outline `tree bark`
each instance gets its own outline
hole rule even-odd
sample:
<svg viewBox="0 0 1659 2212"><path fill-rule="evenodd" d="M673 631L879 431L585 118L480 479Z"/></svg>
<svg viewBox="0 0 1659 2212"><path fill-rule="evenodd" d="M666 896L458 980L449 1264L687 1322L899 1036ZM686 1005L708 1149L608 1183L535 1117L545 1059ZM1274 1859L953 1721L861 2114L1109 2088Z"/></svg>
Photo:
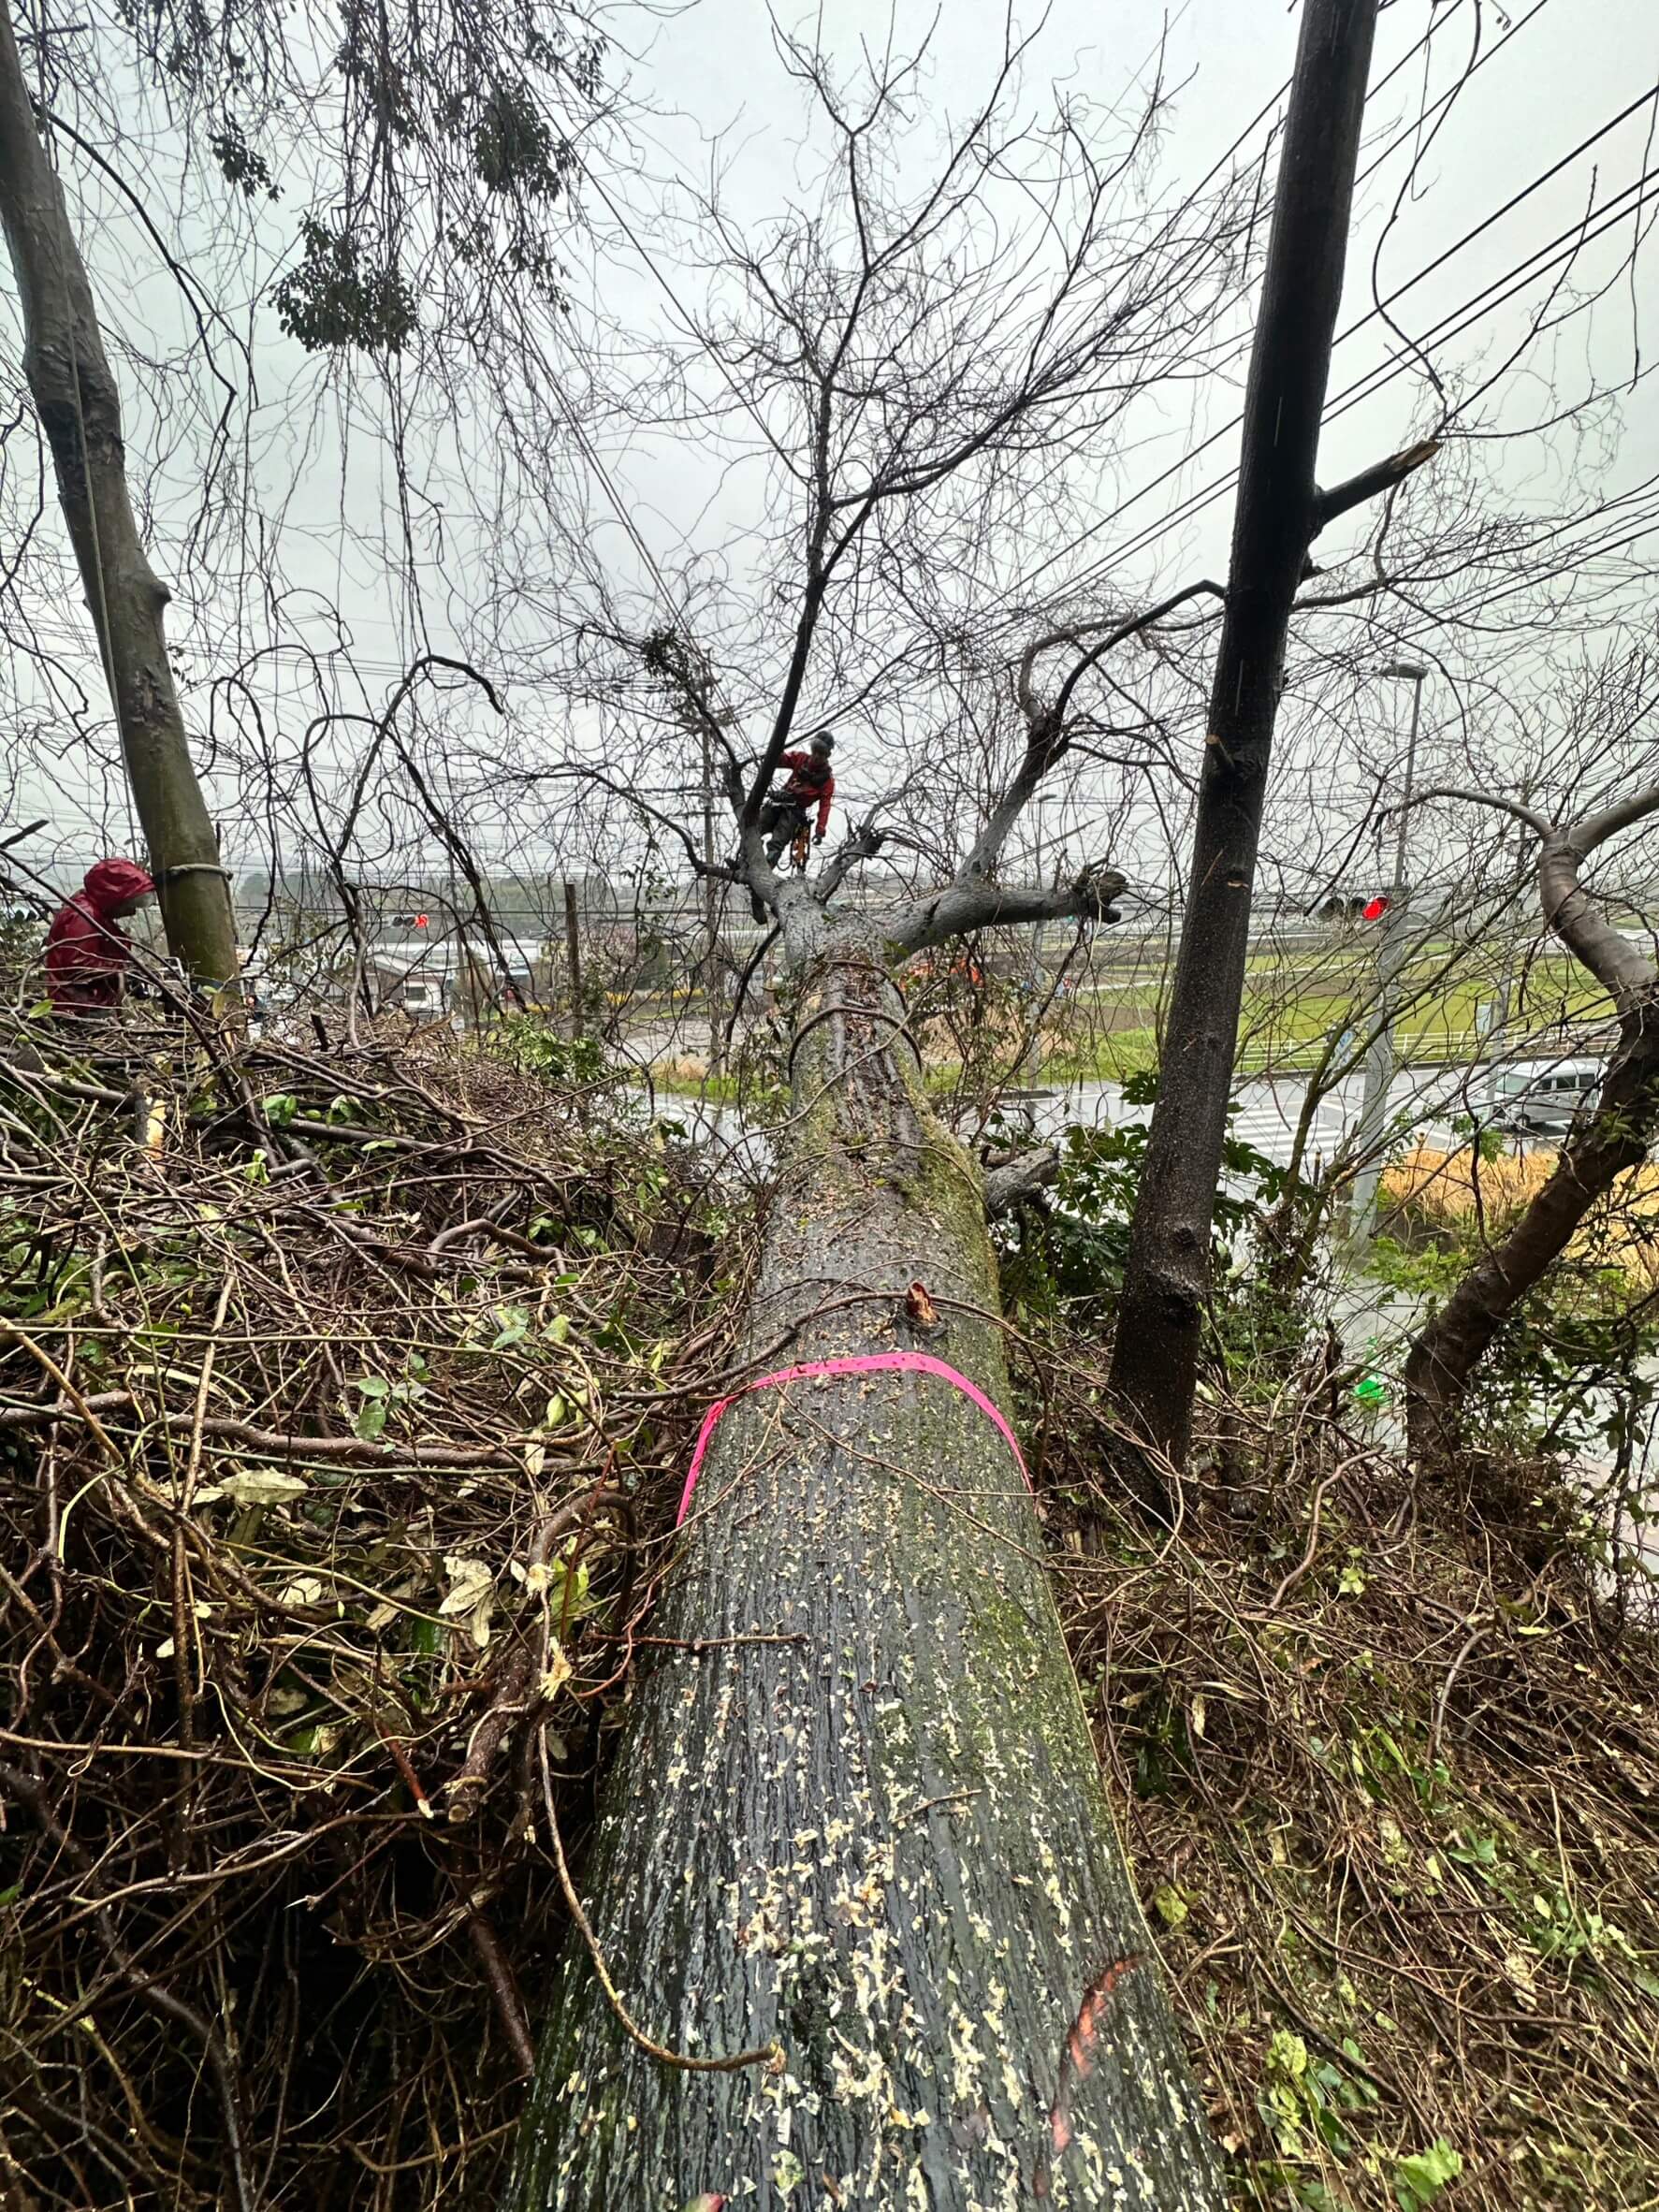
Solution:
<svg viewBox="0 0 1659 2212"><path fill-rule="evenodd" d="M1538 887L1545 924L1608 993L1620 1018L1620 1044L1604 1081L1590 1127L1564 1149L1554 1171L1501 1243L1470 1271L1412 1344L1405 1369L1408 1443L1418 1463L1446 1463L1458 1452L1461 1407L1474 1369L1510 1315L1564 1251L1594 1206L1609 1193L1619 1176L1643 1161L1659 1131L1659 967L1618 929L1582 887L1582 865L1608 839L1659 813L1659 786L1648 786L1570 824L1556 825L1531 808L1494 793L1444 786L1419 795L1421 801L1446 797L1493 807L1518 819L1539 837Z"/></svg>
<svg viewBox="0 0 1659 2212"><path fill-rule="evenodd" d="M1378 0L1305 0L1244 410L1241 468L1226 607L1211 702L1187 901L1161 1061L1159 1087L1131 1232L1112 1371L1112 1398L1129 1429L1177 1468L1186 1457L1209 1281L1211 1231L1237 1041L1254 876L1290 609L1321 515L1315 468L1334 323L1341 294L1354 174Z"/></svg>
<svg viewBox="0 0 1659 2212"><path fill-rule="evenodd" d="M22 307L25 374L54 460L60 501L73 544L115 709L125 767L157 883L169 950L205 985L227 984L237 974L234 919L213 827L192 764L165 640L163 612L169 595L149 565L127 490L118 388L103 349L90 286L60 186L36 130L7 0L0 0L0 212Z"/></svg>
<svg viewBox="0 0 1659 2212"><path fill-rule="evenodd" d="M1594 1120L1580 1139L1565 1147L1552 1173L1500 1244L1472 1267L1411 1346L1404 1372L1409 1448L1419 1464L1444 1464L1457 1455L1462 1404L1474 1369L1516 1308L1560 1257L1594 1206L1609 1193L1619 1176L1643 1162L1659 1129L1659 990L1644 1005L1627 1013L1622 1024L1622 1047L1600 1092Z"/></svg>
<svg viewBox="0 0 1659 2212"><path fill-rule="evenodd" d="M630 2039L604 2001L585 1948L571 1950L554 1993L508 2203L515 2212L674 2212L706 2193L763 2212L891 2205L928 2212L985 2212L1032 2203L1220 2208L1224 2198L1148 1932L1124 1864L1043 1564L1038 1520L1006 1441L973 1401L937 1375L889 1370L774 1386L736 1399L716 1431L654 1627L669 1645L636 1681L587 1878L596 1932L613 1977L649 2033L700 2057L780 2044L782 2068L691 2073L667 2068ZM769 1366L923 1346L1007 1404L998 1297L978 1170L926 1107L898 1000L866 936L787 899L781 921L807 980L793 1070L794 1113L773 1201L748 1345ZM925 1283L938 1318L911 1318L907 1286Z"/></svg>

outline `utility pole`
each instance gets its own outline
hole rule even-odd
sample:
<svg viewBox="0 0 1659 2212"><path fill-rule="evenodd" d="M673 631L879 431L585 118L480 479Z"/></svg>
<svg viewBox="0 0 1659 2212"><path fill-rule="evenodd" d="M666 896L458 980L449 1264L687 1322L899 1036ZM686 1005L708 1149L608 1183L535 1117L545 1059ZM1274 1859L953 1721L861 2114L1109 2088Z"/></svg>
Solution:
<svg viewBox="0 0 1659 2212"><path fill-rule="evenodd" d="M563 886L563 897L571 1006L571 1034L574 1041L582 1035L584 1017L583 983L576 885L567 877Z"/></svg>
<svg viewBox="0 0 1659 2212"><path fill-rule="evenodd" d="M1409 892L1404 874L1409 809L1414 784L1422 691L1428 671L1421 664L1395 662L1377 672L1385 677L1411 681L1414 687L1404 789L1399 813L1393 869L1378 957L1377 1028L1365 1058L1361 1109L1357 1138L1360 1165L1355 1180L1350 1210L1349 1241L1355 1257L1363 1256L1373 1236L1387 1121L1388 1099L1395 1070L1391 1027L1396 986L1406 953Z"/></svg>
<svg viewBox="0 0 1659 2212"><path fill-rule="evenodd" d="M1489 1057L1498 1057L1506 1044L1511 1013L1520 941L1512 926L1506 931L1504 960L1494 1009L1494 1018L1484 1040ZM1528 863L1528 829L1524 822L1518 826L1516 848L1516 886L1518 894L1523 893L1531 872ZM1520 795L1522 806L1531 805L1531 785L1523 780Z"/></svg>
<svg viewBox="0 0 1659 2212"><path fill-rule="evenodd" d="M724 991L720 938L724 886L714 876L716 844L715 815L716 798L715 731L733 728L738 718L732 709L716 710L712 704L714 678L706 664L699 661L703 673L698 689L700 712L695 716L701 749L701 813L706 952L702 969L708 1027L708 1074L715 1078L723 1073L724 1040Z"/></svg>
<svg viewBox="0 0 1659 2212"><path fill-rule="evenodd" d="M723 1071L723 990L720 949L722 887L715 879L716 732L733 726L737 719L732 710L718 710L714 705L716 677L706 655L688 638L680 642L682 660L677 715L690 736L694 732L699 743L701 832L705 942L701 977L708 1031L707 1074L718 1078ZM694 987L698 973L693 968L691 979Z"/></svg>
<svg viewBox="0 0 1659 2212"><path fill-rule="evenodd" d="M1034 1093L1040 1084L1042 1061L1040 1011L1042 999L1042 925L1041 921L1032 925L1028 983L1029 1040L1017 1077L1025 1089ZM1035 880L1041 886L1044 882L1045 827L1044 813L1044 794L1040 788L1033 800Z"/></svg>

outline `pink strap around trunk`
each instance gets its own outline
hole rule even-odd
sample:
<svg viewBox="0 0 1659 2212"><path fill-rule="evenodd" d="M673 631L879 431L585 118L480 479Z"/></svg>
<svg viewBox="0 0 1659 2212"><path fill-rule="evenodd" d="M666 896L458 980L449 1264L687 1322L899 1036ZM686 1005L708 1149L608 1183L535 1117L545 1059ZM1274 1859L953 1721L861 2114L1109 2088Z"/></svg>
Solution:
<svg viewBox="0 0 1659 2212"><path fill-rule="evenodd" d="M677 1528L683 1524L716 1427L725 1411L739 1398L760 1389L823 1375L855 1374L895 1369L937 1375L966 1395L989 1418L1010 1447L1028 1491L1033 1488L1018 1441L1001 1411L973 1382L942 1361L924 1353L898 1350L880 1354L833 1359L793 1366L757 1377L735 1392L713 1402L706 1414L697 1437L676 1522Z"/></svg>

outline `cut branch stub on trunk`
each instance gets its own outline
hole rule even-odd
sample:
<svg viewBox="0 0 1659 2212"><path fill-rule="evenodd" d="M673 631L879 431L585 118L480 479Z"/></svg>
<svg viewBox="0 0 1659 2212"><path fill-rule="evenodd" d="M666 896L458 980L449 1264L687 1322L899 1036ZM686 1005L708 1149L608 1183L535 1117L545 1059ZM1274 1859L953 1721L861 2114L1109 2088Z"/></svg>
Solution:
<svg viewBox="0 0 1659 2212"><path fill-rule="evenodd" d="M1037 1146L987 1168L985 1182L985 1202L987 1216L995 1220L1057 1183L1063 1163L1057 1148Z"/></svg>
<svg viewBox="0 0 1659 2212"><path fill-rule="evenodd" d="M886 920L883 930L886 943L899 953L916 953L982 930L1058 918L1113 924L1119 918L1112 903L1127 886L1127 878L1103 863L1084 867L1071 882L1048 888L1008 885L961 877Z"/></svg>
<svg viewBox="0 0 1659 2212"><path fill-rule="evenodd" d="M716 1429L656 1625L677 1639L637 1682L585 1885L610 1972L650 2033L698 2055L782 2045L781 2069L695 2074L665 2069L629 2039L604 2001L585 1951L568 1956L549 2013L536 2088L508 2202L518 2212L682 2205L706 2191L769 2212L808 2205L901 2205L954 2212L1031 2202L1219 2208L1222 2191L1149 1937L1124 1864L1043 1565L1038 1520L1007 1441L969 1397L938 1375L888 1370L800 1381L739 1398ZM927 1109L874 944L830 925L808 977L793 1099L749 1336L756 1348L793 1330L792 1364L920 1346L909 1286L924 1282L936 1316L925 1347L1006 1405L1007 1381L980 1173ZM793 1642L720 1642L761 1633Z"/></svg>

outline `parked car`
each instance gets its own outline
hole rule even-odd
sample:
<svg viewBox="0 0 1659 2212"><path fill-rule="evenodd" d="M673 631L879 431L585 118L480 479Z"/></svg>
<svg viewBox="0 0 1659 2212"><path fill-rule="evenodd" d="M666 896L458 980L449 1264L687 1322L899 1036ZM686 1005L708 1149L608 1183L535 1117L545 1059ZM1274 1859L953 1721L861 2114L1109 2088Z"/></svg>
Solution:
<svg viewBox="0 0 1659 2212"><path fill-rule="evenodd" d="M1599 1062L1584 1059L1518 1062L1496 1070L1487 1078L1481 1106L1482 1118L1507 1134L1565 1138L1591 1107L1603 1081L1603 1070Z"/></svg>

